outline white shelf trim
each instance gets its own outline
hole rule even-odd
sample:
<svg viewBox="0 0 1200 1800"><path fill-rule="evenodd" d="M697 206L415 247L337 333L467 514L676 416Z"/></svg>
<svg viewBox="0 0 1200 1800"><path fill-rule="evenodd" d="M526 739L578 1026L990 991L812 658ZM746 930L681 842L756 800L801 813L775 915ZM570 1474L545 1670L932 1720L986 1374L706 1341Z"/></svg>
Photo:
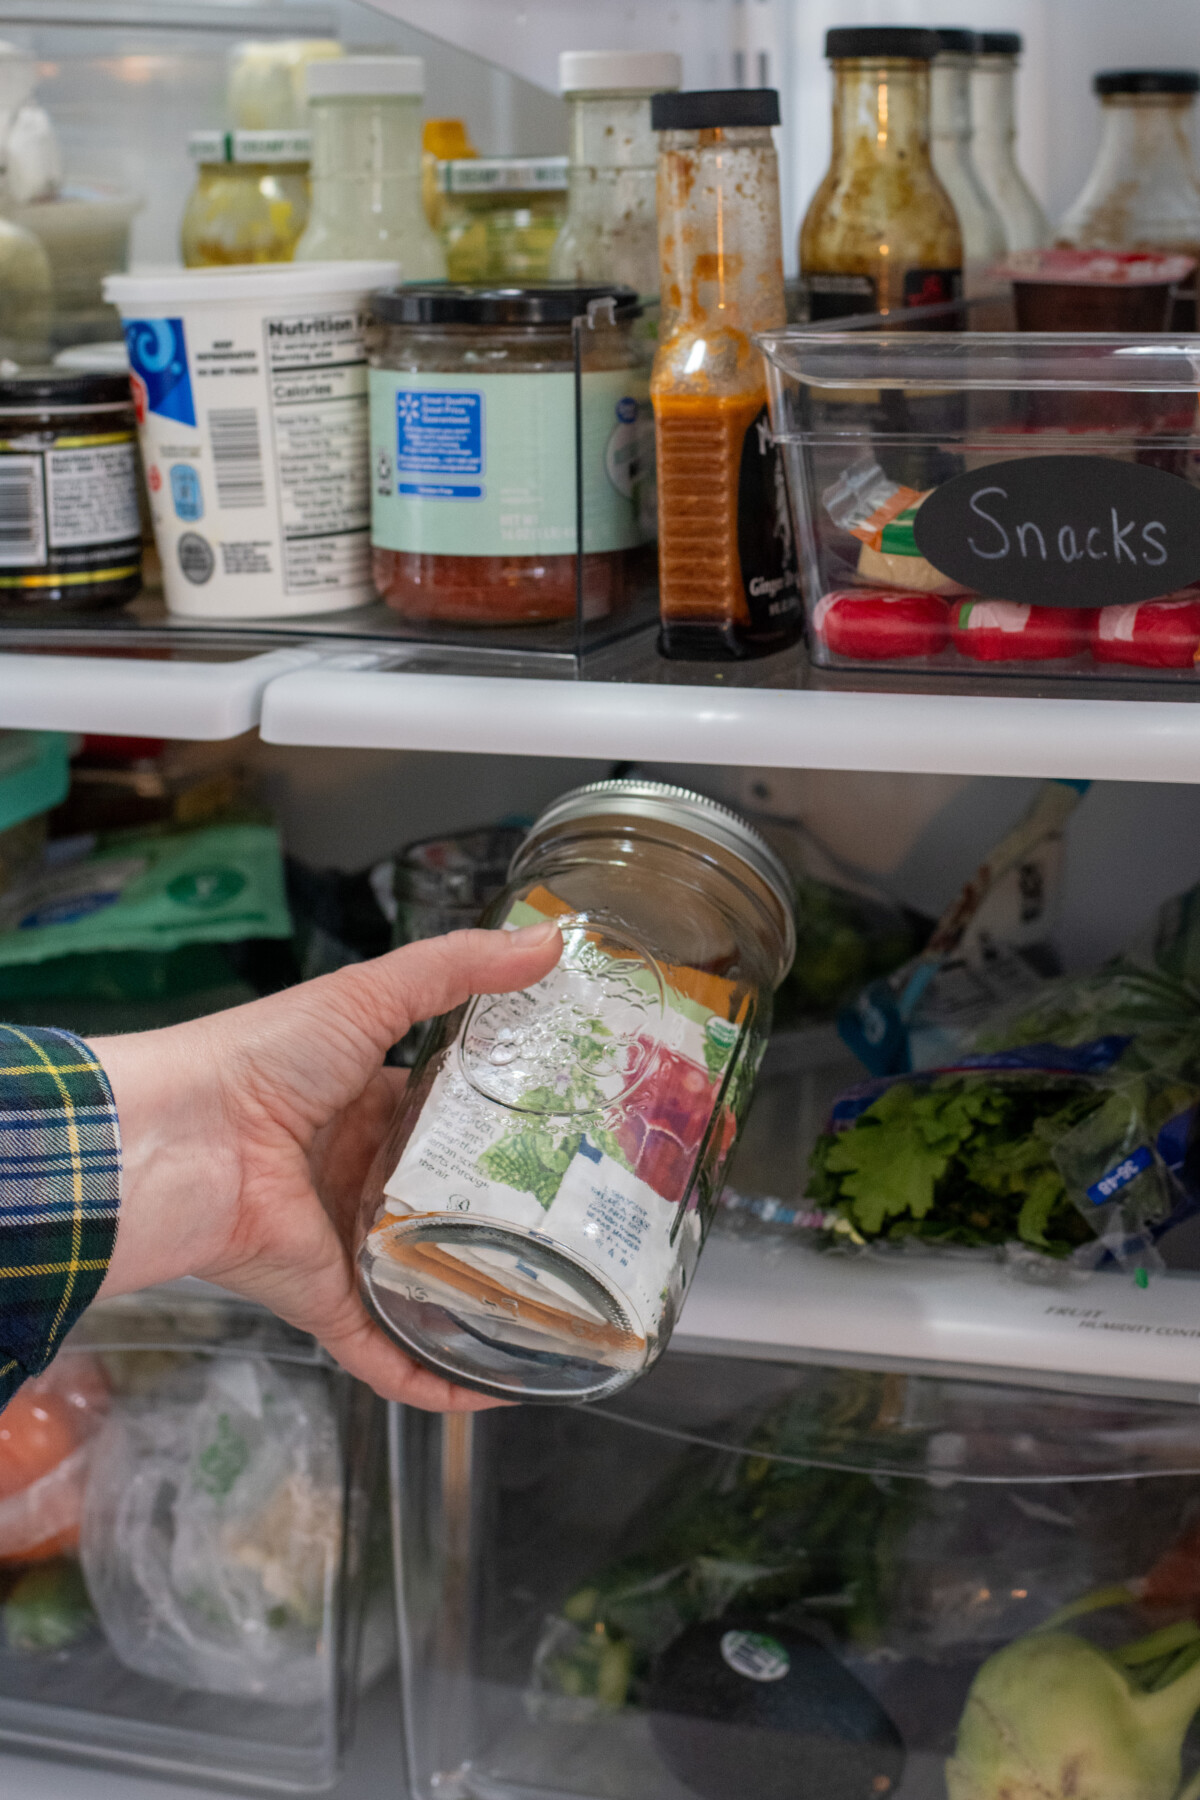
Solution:
<svg viewBox="0 0 1200 1800"><path fill-rule="evenodd" d="M274 680L263 698L263 738L281 744L870 771L1200 783L1200 706L1189 702L821 692L466 676L338 667L326 664Z"/></svg>

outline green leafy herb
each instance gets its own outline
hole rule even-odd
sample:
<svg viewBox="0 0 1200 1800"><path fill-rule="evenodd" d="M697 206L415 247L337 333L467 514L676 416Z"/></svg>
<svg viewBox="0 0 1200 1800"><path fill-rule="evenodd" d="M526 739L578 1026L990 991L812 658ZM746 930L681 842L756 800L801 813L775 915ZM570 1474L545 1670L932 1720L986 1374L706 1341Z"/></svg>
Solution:
<svg viewBox="0 0 1200 1800"><path fill-rule="evenodd" d="M249 1462L250 1453L245 1438L236 1431L227 1413L221 1413L217 1418L215 1440L198 1455L195 1480L198 1487L216 1498L225 1498Z"/></svg>
<svg viewBox="0 0 1200 1800"><path fill-rule="evenodd" d="M530 1193L545 1210L549 1208L557 1194L563 1178L582 1141L582 1131L558 1135L537 1127L516 1127L479 1157L478 1166L490 1178L515 1189Z"/></svg>

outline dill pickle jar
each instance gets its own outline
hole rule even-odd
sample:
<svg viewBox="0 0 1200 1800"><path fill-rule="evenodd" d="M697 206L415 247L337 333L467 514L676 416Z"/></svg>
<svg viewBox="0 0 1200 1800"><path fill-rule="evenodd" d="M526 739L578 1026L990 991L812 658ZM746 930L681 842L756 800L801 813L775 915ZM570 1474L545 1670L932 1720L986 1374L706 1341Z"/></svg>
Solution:
<svg viewBox="0 0 1200 1800"><path fill-rule="evenodd" d="M684 788L616 779L573 790L545 809L511 862L509 885L482 916L485 925L510 929L555 918L564 947L557 967L529 991L478 997L435 1023L367 1183L360 1217L358 1275L367 1304L386 1332L424 1365L476 1391L528 1401L595 1400L628 1385L652 1365L667 1343L693 1276L769 1031L774 992L794 957L793 893L789 875L765 841L733 812Z"/></svg>

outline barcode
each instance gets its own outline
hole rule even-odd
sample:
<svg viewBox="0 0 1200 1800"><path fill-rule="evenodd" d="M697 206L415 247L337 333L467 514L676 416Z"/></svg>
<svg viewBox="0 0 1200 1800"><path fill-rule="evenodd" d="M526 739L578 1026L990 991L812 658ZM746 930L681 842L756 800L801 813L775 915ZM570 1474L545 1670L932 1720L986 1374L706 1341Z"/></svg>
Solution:
<svg viewBox="0 0 1200 1800"><path fill-rule="evenodd" d="M266 500L258 415L254 408L231 408L209 411L208 418L218 502L222 509L262 508Z"/></svg>
<svg viewBox="0 0 1200 1800"><path fill-rule="evenodd" d="M44 564L46 560L44 503L40 457L0 456L0 566L12 567Z"/></svg>

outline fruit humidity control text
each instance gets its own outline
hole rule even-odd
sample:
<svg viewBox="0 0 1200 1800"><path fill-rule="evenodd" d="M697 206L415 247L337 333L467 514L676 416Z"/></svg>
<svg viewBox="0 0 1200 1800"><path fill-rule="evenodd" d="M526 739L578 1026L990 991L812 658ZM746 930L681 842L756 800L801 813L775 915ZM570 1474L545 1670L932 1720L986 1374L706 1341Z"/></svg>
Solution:
<svg viewBox="0 0 1200 1800"><path fill-rule="evenodd" d="M765 88L660 94L652 101L652 121L659 134L658 199L662 313L651 384L657 443L661 648L668 657L744 657L768 653L795 641L802 629L801 604L783 470L768 424L764 367L751 334L777 328L785 319L777 163L770 128L779 122L778 94Z"/></svg>

